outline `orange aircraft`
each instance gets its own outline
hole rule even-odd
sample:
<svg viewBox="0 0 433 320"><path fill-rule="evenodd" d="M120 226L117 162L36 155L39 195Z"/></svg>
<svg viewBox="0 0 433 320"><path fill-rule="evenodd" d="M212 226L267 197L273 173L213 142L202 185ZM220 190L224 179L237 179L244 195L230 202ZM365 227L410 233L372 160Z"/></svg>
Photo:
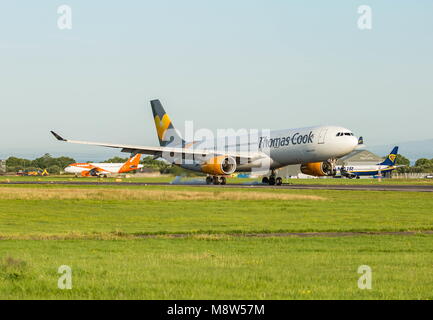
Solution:
<svg viewBox="0 0 433 320"><path fill-rule="evenodd" d="M141 154L137 154L124 163L78 163L72 164L65 168L65 172L83 176L83 177L87 177L91 176L96 177L107 177L108 175L125 173L139 169L143 167L143 165L139 164L141 158Z"/></svg>

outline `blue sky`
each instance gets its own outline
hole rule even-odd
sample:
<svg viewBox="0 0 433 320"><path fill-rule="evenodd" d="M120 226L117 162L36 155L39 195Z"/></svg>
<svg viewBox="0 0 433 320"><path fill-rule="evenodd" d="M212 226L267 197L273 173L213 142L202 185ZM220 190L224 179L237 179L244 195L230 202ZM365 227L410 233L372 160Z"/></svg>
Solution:
<svg viewBox="0 0 433 320"><path fill-rule="evenodd" d="M0 128L0 156L41 154L47 152L57 155L81 153L90 156L118 155L118 152L89 147L58 144L48 133L52 128L70 138L131 144L156 145L157 141L148 100L160 98L177 128L182 129L185 120L194 120L196 128L286 128L325 124L344 125L363 137L368 145L395 144L405 141L432 139L433 99L433 2L429 0L411 1L293 1L283 0L259 1L255 0L219 1L188 0L178 1L28 1L3 1L0 5L0 103L3 117ZM357 27L358 5L370 5L373 12L373 29L361 31ZM57 25L57 7L64 3L72 7L72 30L58 30Z"/></svg>

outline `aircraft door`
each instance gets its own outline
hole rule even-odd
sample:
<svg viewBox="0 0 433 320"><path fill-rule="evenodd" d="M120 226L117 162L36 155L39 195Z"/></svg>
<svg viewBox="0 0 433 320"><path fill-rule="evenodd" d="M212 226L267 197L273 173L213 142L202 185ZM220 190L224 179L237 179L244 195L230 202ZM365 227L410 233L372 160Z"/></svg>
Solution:
<svg viewBox="0 0 433 320"><path fill-rule="evenodd" d="M329 129L325 128L323 130L322 128L319 134L318 144L324 144L325 142L326 137L328 130Z"/></svg>

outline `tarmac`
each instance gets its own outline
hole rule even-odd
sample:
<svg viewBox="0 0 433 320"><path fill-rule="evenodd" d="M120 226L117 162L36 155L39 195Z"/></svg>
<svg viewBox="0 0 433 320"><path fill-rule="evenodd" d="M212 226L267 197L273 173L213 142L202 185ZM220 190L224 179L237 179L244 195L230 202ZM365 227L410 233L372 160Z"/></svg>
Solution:
<svg viewBox="0 0 433 320"><path fill-rule="evenodd" d="M0 185L66 185L89 186L168 186L188 186L195 187L218 188L252 188L275 189L312 190L331 190L354 191L381 191L414 192L433 192L433 185L388 185L345 185L307 184L284 184L281 186L271 186L260 183L216 185L207 185L204 183L178 182L180 183L151 183L129 182L103 182L51 181L13 181L9 182L0 182Z"/></svg>

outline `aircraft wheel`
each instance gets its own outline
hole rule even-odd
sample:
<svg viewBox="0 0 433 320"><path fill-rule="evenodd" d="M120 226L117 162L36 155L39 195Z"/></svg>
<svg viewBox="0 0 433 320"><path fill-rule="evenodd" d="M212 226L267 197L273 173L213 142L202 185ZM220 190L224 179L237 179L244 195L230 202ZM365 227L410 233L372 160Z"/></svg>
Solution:
<svg viewBox="0 0 433 320"><path fill-rule="evenodd" d="M268 184L269 182L269 178L267 177L263 177L262 180L263 185L264 184Z"/></svg>
<svg viewBox="0 0 433 320"><path fill-rule="evenodd" d="M276 181L277 180L273 177L270 177L269 180L269 185L271 185L271 186L275 185Z"/></svg>
<svg viewBox="0 0 433 320"><path fill-rule="evenodd" d="M213 183L214 185L218 185L219 184L219 180L217 176L214 176L213 179Z"/></svg>
<svg viewBox="0 0 433 320"><path fill-rule="evenodd" d="M277 177L276 180L276 184L277 186L281 186L282 184L282 178L281 177Z"/></svg>
<svg viewBox="0 0 433 320"><path fill-rule="evenodd" d="M356 179L360 179L360 176L357 176Z"/></svg>
<svg viewBox="0 0 433 320"><path fill-rule="evenodd" d="M208 185L212 183L213 181L212 182L212 177L208 176L206 178L206 184L208 184Z"/></svg>
<svg viewBox="0 0 433 320"><path fill-rule="evenodd" d="M220 180L220 184L222 185L226 185L226 177L221 177Z"/></svg>

